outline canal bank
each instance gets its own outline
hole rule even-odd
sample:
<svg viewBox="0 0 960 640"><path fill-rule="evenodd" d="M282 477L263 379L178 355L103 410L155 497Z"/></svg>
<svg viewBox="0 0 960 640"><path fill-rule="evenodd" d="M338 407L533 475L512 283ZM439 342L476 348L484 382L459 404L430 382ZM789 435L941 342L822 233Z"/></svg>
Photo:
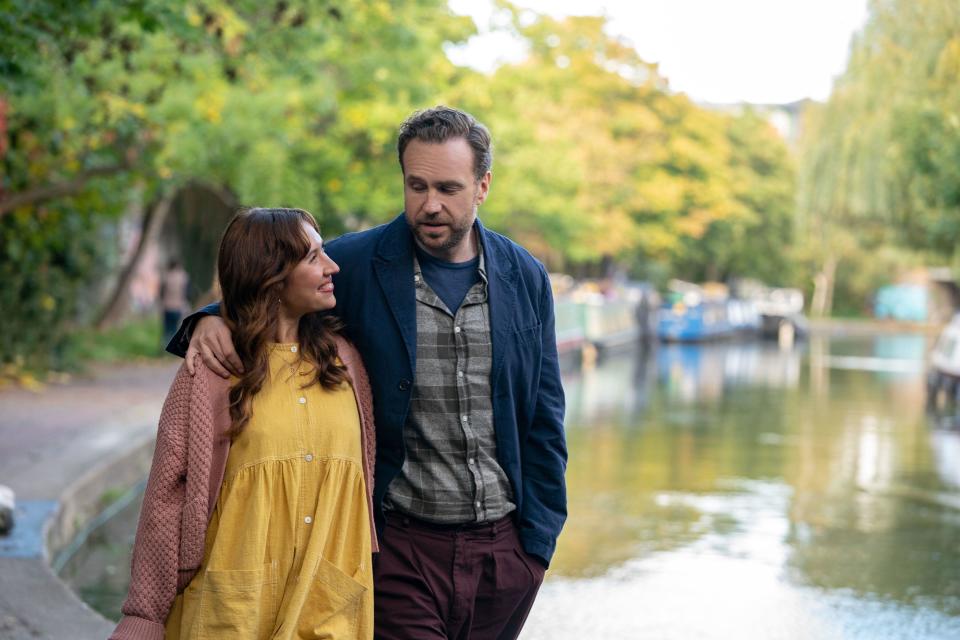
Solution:
<svg viewBox="0 0 960 640"><path fill-rule="evenodd" d="M0 483L12 487L17 497L16 524L9 537L0 538L0 636L6 640L62 639L103 640L114 625L83 603L56 575L51 567L66 547L84 535L85 528L114 498L146 476L152 454L156 426L162 403L179 362L172 358L158 363L121 365L94 369L90 375L62 384L49 385L40 390L8 389L0 392Z"/></svg>
<svg viewBox="0 0 960 640"><path fill-rule="evenodd" d="M944 324L923 322L911 322L892 320L881 320L869 318L809 318L808 323L810 333L827 336L866 336L900 334L910 334L937 335L942 329Z"/></svg>

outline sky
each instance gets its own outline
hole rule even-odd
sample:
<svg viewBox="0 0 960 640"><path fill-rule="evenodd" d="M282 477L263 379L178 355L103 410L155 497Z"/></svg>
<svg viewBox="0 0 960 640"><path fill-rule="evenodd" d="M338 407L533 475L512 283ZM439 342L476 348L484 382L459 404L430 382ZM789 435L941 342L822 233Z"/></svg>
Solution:
<svg viewBox="0 0 960 640"><path fill-rule="evenodd" d="M517 6L558 17L569 15L607 15L609 34L625 38L646 62L656 63L674 91L683 92L698 102L779 104L807 98L823 101L829 96L833 80L845 70L851 37L864 25L867 17L867 0L513 0ZM490 72L498 63L523 59L523 44L504 32L491 32L490 25L498 19L489 0L449 0L453 11L474 17L481 32L464 47L447 51L454 62Z"/></svg>

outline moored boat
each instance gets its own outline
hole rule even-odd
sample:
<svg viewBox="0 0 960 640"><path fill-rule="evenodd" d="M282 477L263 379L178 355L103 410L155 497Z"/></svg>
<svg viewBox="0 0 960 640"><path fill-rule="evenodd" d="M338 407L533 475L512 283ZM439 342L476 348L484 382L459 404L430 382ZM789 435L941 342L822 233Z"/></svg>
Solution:
<svg viewBox="0 0 960 640"><path fill-rule="evenodd" d="M929 406L934 407L940 402L942 396L948 403L960 400L960 357L960 314L956 314L940 334L931 352L930 361L927 376L927 398Z"/></svg>

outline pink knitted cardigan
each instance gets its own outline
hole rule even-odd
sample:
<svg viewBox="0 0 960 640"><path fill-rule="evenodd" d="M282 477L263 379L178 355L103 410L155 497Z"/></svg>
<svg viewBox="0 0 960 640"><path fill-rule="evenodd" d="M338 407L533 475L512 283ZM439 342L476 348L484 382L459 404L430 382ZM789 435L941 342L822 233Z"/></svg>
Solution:
<svg viewBox="0 0 960 640"><path fill-rule="evenodd" d="M162 409L153 460L144 497L131 563L131 581L127 597L121 609L124 615L109 640L163 640L165 631L164 625L176 594L186 587L199 569L202 559L207 525L215 507L223 476L230 443L226 433L231 424L228 407L229 381L222 379L204 365L198 356L195 377L189 374L184 363L177 373ZM376 532L373 524L372 501L375 437L372 400L369 381L358 352L347 340L337 337L338 353L350 376L360 414L364 472L370 514L372 549L378 551Z"/></svg>

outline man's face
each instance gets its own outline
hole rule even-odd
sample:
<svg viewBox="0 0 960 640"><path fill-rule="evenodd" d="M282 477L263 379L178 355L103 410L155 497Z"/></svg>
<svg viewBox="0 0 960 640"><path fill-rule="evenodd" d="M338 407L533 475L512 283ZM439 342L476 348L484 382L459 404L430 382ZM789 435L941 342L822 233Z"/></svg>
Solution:
<svg viewBox="0 0 960 640"><path fill-rule="evenodd" d="M476 215L477 207L486 199L491 179L490 171L478 182L473 174L473 151L465 138L454 138L441 143L434 143L412 140L405 149L403 157L404 177L404 204L406 220L417 242L423 250L437 258L452 262L467 261L477 254L470 234Z"/></svg>

